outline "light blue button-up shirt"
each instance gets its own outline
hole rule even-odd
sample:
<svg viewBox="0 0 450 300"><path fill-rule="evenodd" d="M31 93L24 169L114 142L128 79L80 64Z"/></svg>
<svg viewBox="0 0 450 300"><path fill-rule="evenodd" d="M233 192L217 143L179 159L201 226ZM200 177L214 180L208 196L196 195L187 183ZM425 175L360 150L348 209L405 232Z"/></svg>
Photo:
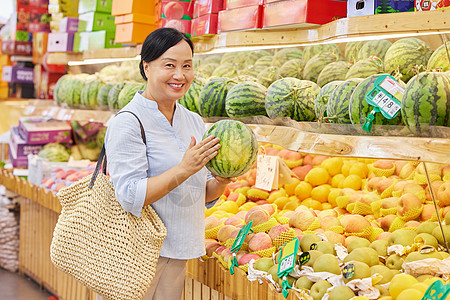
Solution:
<svg viewBox="0 0 450 300"><path fill-rule="evenodd" d="M126 113L119 114L112 119L108 127L105 140L108 168L118 201L125 210L139 217L144 204L147 187L147 178L159 175L180 163L186 150L190 144L191 136L195 137L197 143L201 141L205 131L205 125L200 116L189 111L177 103L173 118L172 126L158 108L157 102L144 98L138 91L131 102L122 109L135 113L140 119L145 130L147 145L143 143L138 121L132 114ZM167 237L164 241L160 255L164 257L179 259L187 259L196 258L205 254L204 241L204 216L206 189L206 181L213 178L207 170L203 168L165 196L151 205L162 220L167 229Z"/></svg>

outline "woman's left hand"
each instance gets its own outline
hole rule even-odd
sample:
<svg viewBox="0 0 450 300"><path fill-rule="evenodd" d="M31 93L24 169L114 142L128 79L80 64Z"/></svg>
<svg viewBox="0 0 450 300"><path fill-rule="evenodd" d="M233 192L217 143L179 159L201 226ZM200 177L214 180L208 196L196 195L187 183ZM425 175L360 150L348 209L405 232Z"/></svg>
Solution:
<svg viewBox="0 0 450 300"><path fill-rule="evenodd" d="M234 182L238 179L235 177L229 177L229 178L218 176L213 174L213 176L218 183L223 184L228 184L232 182Z"/></svg>

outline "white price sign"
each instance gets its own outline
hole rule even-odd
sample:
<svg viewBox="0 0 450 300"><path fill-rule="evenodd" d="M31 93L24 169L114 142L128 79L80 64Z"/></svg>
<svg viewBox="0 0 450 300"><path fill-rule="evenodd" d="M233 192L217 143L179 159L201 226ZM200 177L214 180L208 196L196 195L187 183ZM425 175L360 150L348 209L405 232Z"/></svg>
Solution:
<svg viewBox="0 0 450 300"><path fill-rule="evenodd" d="M277 156L263 155L258 155L257 160L257 169L256 174L255 187L261 189L265 190L270 191L274 188L278 188L278 175L279 171L278 158Z"/></svg>

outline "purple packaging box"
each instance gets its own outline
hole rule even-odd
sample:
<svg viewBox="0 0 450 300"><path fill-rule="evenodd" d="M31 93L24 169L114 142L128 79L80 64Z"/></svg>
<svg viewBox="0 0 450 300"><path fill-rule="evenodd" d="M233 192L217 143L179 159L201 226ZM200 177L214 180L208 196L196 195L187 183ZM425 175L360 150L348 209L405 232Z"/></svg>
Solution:
<svg viewBox="0 0 450 300"><path fill-rule="evenodd" d="M11 161L14 168L28 168L28 160L27 156L17 156L17 154L11 146L10 144L9 151L9 157Z"/></svg>
<svg viewBox="0 0 450 300"><path fill-rule="evenodd" d="M25 140L21 138L18 127L16 126L11 126L10 131L10 136L11 142L10 147L14 149L15 152L17 157L26 156L29 154L36 154L46 145L44 144L27 144Z"/></svg>
<svg viewBox="0 0 450 300"><path fill-rule="evenodd" d="M65 17L61 19L60 23L59 32L62 33L77 33L79 30L79 24L80 22L78 18L69 17Z"/></svg>
<svg viewBox="0 0 450 300"><path fill-rule="evenodd" d="M50 33L48 37L47 53L48 52L62 52L73 51L74 35L73 33Z"/></svg>
<svg viewBox="0 0 450 300"><path fill-rule="evenodd" d="M2 73L2 81L9 82L31 83L33 83L34 75L34 69L32 68L26 68L14 66L3 66Z"/></svg>
<svg viewBox="0 0 450 300"><path fill-rule="evenodd" d="M27 144L36 144L59 143L71 143L71 126L64 121L50 120L52 121L45 120L41 118L25 117L19 119L19 133L21 137L25 140Z"/></svg>

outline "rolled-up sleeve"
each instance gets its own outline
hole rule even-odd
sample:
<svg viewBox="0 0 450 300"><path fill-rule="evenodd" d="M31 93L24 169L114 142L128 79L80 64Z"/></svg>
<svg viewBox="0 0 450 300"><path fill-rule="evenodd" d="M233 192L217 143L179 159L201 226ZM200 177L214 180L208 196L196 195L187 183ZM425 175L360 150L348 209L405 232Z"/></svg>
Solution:
<svg viewBox="0 0 450 300"><path fill-rule="evenodd" d="M147 180L148 164L146 151L146 147L141 136L140 126L136 118L132 115L128 113L122 113L114 118L108 127L105 139L105 143L108 167L109 172L115 191L117 199L125 211L129 212L138 217L142 216L141 212L144 204L147 188Z"/></svg>

